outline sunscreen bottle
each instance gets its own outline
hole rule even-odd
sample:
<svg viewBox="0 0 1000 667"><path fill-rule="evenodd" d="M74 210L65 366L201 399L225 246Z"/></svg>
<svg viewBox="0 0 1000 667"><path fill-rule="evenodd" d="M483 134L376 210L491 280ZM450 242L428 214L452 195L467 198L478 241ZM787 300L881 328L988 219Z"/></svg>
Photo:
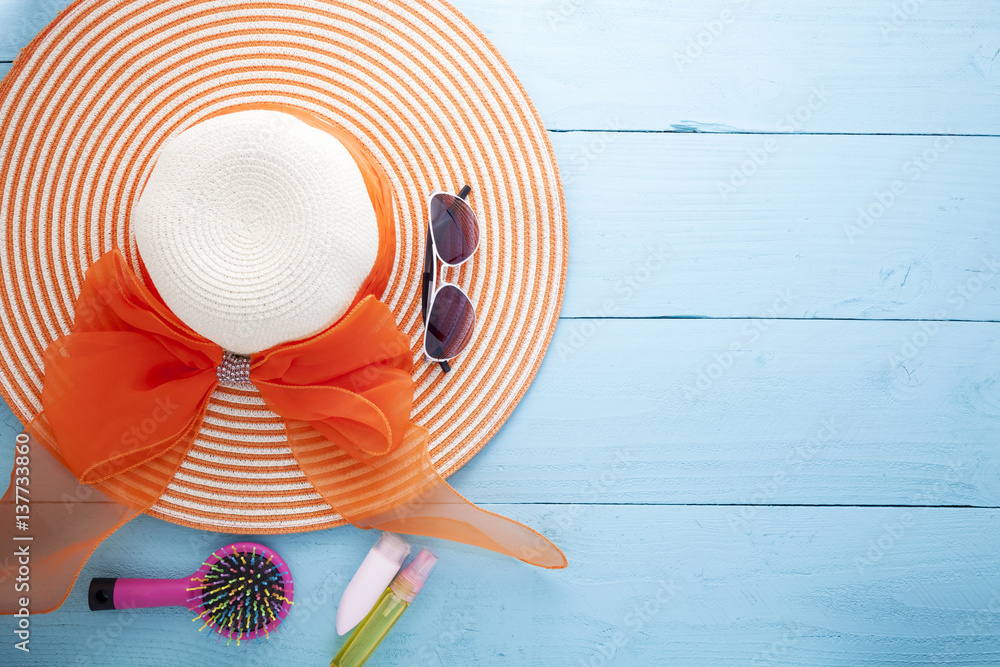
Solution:
<svg viewBox="0 0 1000 667"><path fill-rule="evenodd" d="M371 549L343 593L337 608L336 628L339 635L344 635L357 625L368 613L398 572L411 547L405 540L391 533L385 532Z"/></svg>

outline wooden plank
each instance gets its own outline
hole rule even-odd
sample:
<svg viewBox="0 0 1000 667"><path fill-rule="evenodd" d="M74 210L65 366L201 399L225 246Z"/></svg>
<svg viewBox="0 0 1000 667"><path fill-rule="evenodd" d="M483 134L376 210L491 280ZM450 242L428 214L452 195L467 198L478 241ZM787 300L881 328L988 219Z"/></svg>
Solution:
<svg viewBox="0 0 1000 667"><path fill-rule="evenodd" d="M627 129L712 132L716 131L1000 134L1000 15L990 1L955 3L908 0L878 2L851 0L835 3L789 3L782 0L577 0L517 1L463 0L455 3L486 31L524 83L550 129Z"/></svg>
<svg viewBox="0 0 1000 667"><path fill-rule="evenodd" d="M489 445L452 478L456 487L476 501L658 503L999 505L1000 501L1000 452L996 447L1000 424L1000 323L961 323L755 320L667 320L562 321L538 377L510 420Z"/></svg>
<svg viewBox="0 0 1000 667"><path fill-rule="evenodd" d="M538 377L508 423L486 448L451 478L456 488L476 502L823 504L1000 506L1000 452L995 448L1000 427L1000 324L765 320L610 320L595 322L562 321ZM8 414L0 442L12 442L17 424ZM3 479L7 479L14 455L4 447Z"/></svg>
<svg viewBox="0 0 1000 667"><path fill-rule="evenodd" d="M58 12L70 4L69 0L4 0L0 8L0 61L12 61L21 49L29 43L33 37L57 16Z"/></svg>
<svg viewBox="0 0 1000 667"><path fill-rule="evenodd" d="M487 33L524 84L550 129L701 131L1000 134L1000 15L989 1L954 3L901 0L897 3L850 0L834 4L792 4L776 0L677 0L666 4L657 0L457 0L454 4ZM10 60L67 3L59 0L8 0L0 10L5 27L0 60Z"/></svg>
<svg viewBox="0 0 1000 667"><path fill-rule="evenodd" d="M748 535L731 530L729 515L740 508L704 507L538 505L495 508L550 532L567 553L570 568L552 573L478 550L414 537L414 543L431 545L442 559L418 598L375 654L379 665L726 665L844 666L849 665L991 665L1000 662L1000 535L996 510L869 508L761 508L761 530ZM114 536L94 554L64 607L56 613L32 618L32 653L17 663L53 665L161 664L168 651L175 664L231 664L234 649L199 634L187 611L178 608L92 613L85 607L85 583L98 576L179 577L194 569L208 553L232 540L141 518ZM374 537L348 527L317 533L259 538L284 556L296 580L296 604L284 625L270 640L239 648L241 665L327 665L339 644L334 628L335 607L343 589ZM0 650L4 660L14 652L9 641Z"/></svg>
<svg viewBox="0 0 1000 667"><path fill-rule="evenodd" d="M552 135L565 185L570 225L570 263L563 317L607 316L762 317L771 307L778 293L790 293L790 303L778 314L783 317L1000 320L1000 201L996 195L1000 176L1000 138L941 137L698 135L557 133Z"/></svg>

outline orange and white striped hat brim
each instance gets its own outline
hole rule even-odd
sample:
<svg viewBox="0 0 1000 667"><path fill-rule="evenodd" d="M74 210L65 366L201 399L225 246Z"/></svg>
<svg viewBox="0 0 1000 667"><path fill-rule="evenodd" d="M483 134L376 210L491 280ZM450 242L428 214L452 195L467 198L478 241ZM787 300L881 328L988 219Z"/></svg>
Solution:
<svg viewBox="0 0 1000 667"><path fill-rule="evenodd" d="M431 430L431 460L447 476L465 464L502 426L535 375L558 319L567 263L566 217L557 167L545 130L523 88L483 34L449 4L436 0L249 2L230 0L79 0L62 12L20 55L0 86L0 181L5 189L0 203L5 247L0 259L3 302L0 393L24 424L41 410L42 351L72 326L73 305L88 265L116 246L138 271L138 256L128 217L163 142L202 120L233 107L273 103L297 106L345 129L359 139L390 177L395 205L397 249L393 274L384 298L417 352L421 346L420 279L428 195L435 190L456 191L464 182L474 186L472 204L483 224L483 242L475 258L451 277L473 298L478 318L476 338L447 377L431 364L417 364L413 421ZM226 532L262 534L314 530L345 522L309 485L285 443L284 425L255 392L221 385L214 393L199 437L150 514L182 525ZM138 469L131 473L134 484L158 471Z"/></svg>

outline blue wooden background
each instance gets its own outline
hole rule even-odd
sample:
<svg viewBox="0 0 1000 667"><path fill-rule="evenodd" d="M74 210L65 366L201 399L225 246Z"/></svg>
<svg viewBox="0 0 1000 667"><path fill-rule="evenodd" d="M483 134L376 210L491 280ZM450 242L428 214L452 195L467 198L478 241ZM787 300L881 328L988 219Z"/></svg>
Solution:
<svg viewBox="0 0 1000 667"><path fill-rule="evenodd" d="M571 259L562 321L536 381L502 432L452 480L461 493L543 530L564 548L572 566L562 572L542 571L474 549L436 542L442 562L424 592L376 654L375 665L1000 665L1000 5L996 1L892 0L667 0L455 0L505 55L540 109L564 172L570 222ZM48 665L326 665L339 644L333 628L336 601L374 536L345 528L264 539L287 559L296 575L296 608L275 638L247 647L217 645L176 608L102 615L87 611L81 582L60 611L34 619L30 657L13 650L12 624L0 618L0 663ZM101 545L80 576L182 576L228 537L197 532L143 516ZM8 61L64 6L59 0L0 0L0 61ZM5 411L0 440L10 444L21 426Z"/></svg>

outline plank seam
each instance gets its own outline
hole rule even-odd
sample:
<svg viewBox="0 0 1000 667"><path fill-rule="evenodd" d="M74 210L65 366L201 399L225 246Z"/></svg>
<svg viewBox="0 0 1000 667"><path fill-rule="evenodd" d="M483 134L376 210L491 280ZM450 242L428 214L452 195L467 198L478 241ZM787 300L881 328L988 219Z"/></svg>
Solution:
<svg viewBox="0 0 1000 667"><path fill-rule="evenodd" d="M602 129L559 129L547 128L547 132L555 134L570 133L601 134L694 134L717 135L722 134L751 135L802 136L876 136L899 137L903 136L920 137L960 137L999 138L998 134L962 133L902 133L880 132L789 132L754 130L709 130L687 129L620 129L616 130Z"/></svg>
<svg viewBox="0 0 1000 667"><path fill-rule="evenodd" d="M499 506L609 506L644 506L667 507L769 507L834 508L892 508L911 509L915 508L1000 510L1000 506L960 505L893 504L844 504L822 503L766 503L762 504L746 503L665 503L643 502L504 502L481 501L482 505ZM111 505L116 503L109 501L86 501L89 505ZM34 501L39 505L48 505L63 504L65 501Z"/></svg>
<svg viewBox="0 0 1000 667"><path fill-rule="evenodd" d="M644 506L667 507L759 507L824 508L884 508L919 509L923 508L932 509L965 509L998 510L1000 506L958 505L876 504L778 503L766 503L762 504L746 503L664 503L642 502L501 502L479 501L483 505L508 506L581 506Z"/></svg>
<svg viewBox="0 0 1000 667"><path fill-rule="evenodd" d="M734 317L722 317L687 315L666 315L658 316L560 316L559 320L698 320L744 320L748 321L761 320L771 321L776 320L799 321L826 321L835 322L839 321L856 322L935 322L958 323L986 323L993 324L1000 323L1000 320L964 319L935 319L878 318L842 318L820 317L815 318L801 317L756 317L752 316Z"/></svg>

